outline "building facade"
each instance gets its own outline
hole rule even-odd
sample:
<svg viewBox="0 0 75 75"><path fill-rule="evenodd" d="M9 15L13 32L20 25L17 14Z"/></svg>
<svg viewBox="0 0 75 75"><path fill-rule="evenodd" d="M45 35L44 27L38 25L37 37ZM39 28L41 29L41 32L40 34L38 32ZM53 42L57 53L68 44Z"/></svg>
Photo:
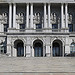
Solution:
<svg viewBox="0 0 75 75"><path fill-rule="evenodd" d="M66 56L71 53L74 53L75 51L75 1L73 0L39 0L5 0L1 0L0 3L0 52L1 54L5 54L9 56L18 57L52 57L62 57Z"/></svg>

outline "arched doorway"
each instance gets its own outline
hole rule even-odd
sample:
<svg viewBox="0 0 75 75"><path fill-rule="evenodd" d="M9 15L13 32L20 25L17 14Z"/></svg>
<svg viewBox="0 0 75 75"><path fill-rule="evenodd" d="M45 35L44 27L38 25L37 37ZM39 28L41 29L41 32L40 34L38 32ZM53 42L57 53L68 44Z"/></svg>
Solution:
<svg viewBox="0 0 75 75"><path fill-rule="evenodd" d="M54 57L58 56L62 56L63 54L63 48L62 50L63 46L62 48L62 42L59 40L55 40L52 45L53 46L52 51Z"/></svg>
<svg viewBox="0 0 75 75"><path fill-rule="evenodd" d="M14 43L16 49L17 55L17 57L23 57L24 55L24 42L23 44L22 40L16 40Z"/></svg>
<svg viewBox="0 0 75 75"><path fill-rule="evenodd" d="M34 50L34 56L37 57L43 57L43 42L40 40L36 40L36 42L35 40L33 44Z"/></svg>
<svg viewBox="0 0 75 75"><path fill-rule="evenodd" d="M75 42L72 42L70 46L70 54L66 55L68 56L75 57Z"/></svg>
<svg viewBox="0 0 75 75"><path fill-rule="evenodd" d="M75 43L73 43L75 42L71 43L70 48L70 53L75 53Z"/></svg>

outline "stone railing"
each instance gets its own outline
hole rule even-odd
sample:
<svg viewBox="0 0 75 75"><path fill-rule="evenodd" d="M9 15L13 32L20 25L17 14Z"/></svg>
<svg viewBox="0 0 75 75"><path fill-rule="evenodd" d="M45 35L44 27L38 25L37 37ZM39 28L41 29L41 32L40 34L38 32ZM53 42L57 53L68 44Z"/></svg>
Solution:
<svg viewBox="0 0 75 75"><path fill-rule="evenodd" d="M11 28L13 29L8 29L8 33L68 33L70 31L67 29L17 29Z"/></svg>

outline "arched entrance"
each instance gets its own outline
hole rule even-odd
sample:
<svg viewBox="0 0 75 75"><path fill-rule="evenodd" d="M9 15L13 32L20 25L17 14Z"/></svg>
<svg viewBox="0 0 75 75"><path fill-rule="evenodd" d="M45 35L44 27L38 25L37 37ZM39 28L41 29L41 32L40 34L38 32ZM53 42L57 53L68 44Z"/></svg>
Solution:
<svg viewBox="0 0 75 75"><path fill-rule="evenodd" d="M75 42L71 43L70 48L70 53L75 53L75 43L73 43Z"/></svg>
<svg viewBox="0 0 75 75"><path fill-rule="evenodd" d="M42 57L43 55L43 42L40 40L36 40L36 42L35 40L33 44L34 50L34 56L37 57Z"/></svg>
<svg viewBox="0 0 75 75"><path fill-rule="evenodd" d="M23 44L22 40L16 40L14 43L17 53L18 58L19 57L23 57L24 55L24 42Z"/></svg>
<svg viewBox="0 0 75 75"><path fill-rule="evenodd" d="M70 46L70 54L66 55L68 56L75 57L75 42L72 42Z"/></svg>
<svg viewBox="0 0 75 75"><path fill-rule="evenodd" d="M62 50L63 46L62 48L62 42L59 40L55 40L52 45L53 48L52 49L53 56L62 56L63 54L63 48Z"/></svg>

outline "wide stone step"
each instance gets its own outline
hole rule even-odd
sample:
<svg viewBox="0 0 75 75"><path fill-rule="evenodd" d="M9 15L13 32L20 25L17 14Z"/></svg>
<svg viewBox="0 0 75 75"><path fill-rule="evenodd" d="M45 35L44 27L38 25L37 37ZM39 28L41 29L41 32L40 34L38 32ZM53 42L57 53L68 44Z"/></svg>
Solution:
<svg viewBox="0 0 75 75"><path fill-rule="evenodd" d="M75 57L27 57L29 58L25 57L0 57L0 72L75 72Z"/></svg>

